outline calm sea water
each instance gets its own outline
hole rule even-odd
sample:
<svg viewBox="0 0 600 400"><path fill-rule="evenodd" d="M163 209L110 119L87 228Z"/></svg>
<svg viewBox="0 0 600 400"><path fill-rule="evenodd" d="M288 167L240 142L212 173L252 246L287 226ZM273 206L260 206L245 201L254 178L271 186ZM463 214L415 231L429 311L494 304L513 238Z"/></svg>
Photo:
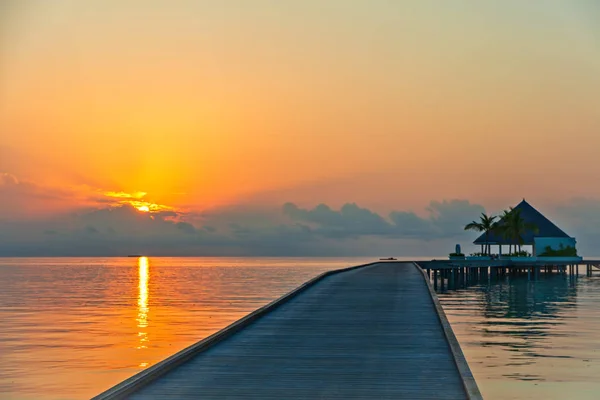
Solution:
<svg viewBox="0 0 600 400"><path fill-rule="evenodd" d="M527 276L512 278L503 278L499 281L485 282L468 288L439 294L440 300L468 361L483 396L487 399L600 399L600 271L596 271L592 277L585 277L585 267L581 266L579 276L575 279L560 274L542 275L535 281L528 281Z"/></svg>
<svg viewBox="0 0 600 400"><path fill-rule="evenodd" d="M373 259L212 258L92 258L0 259L0 398L19 399L85 399L96 394L185 347L213 333L324 271L369 262ZM514 279L439 294L442 302L481 389L486 399L572 399L599 398L600 376L600 271L596 277L573 280L563 276L542 277L536 282Z"/></svg>

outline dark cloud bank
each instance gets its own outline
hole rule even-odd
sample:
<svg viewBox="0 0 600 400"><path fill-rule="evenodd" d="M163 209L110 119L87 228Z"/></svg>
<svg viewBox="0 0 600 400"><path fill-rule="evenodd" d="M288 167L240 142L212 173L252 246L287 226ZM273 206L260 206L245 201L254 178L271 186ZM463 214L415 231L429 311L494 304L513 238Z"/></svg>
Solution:
<svg viewBox="0 0 600 400"><path fill-rule="evenodd" d="M172 211L152 214L141 213L129 206L99 209L65 215L51 219L29 221L4 219L0 224L0 256L120 256L135 253L151 255L180 256L367 256L393 255L416 256L445 255L456 242L468 246L476 234L462 231L463 226L486 210L481 206L464 200L431 201L425 218L408 211L396 211L384 216L352 203L345 204L338 211L322 204L308 210L289 202L277 209L266 209L235 207L207 213L182 215ZM563 220L580 227L579 232L587 238L579 241L589 252L600 239L600 202L582 200L558 209Z"/></svg>

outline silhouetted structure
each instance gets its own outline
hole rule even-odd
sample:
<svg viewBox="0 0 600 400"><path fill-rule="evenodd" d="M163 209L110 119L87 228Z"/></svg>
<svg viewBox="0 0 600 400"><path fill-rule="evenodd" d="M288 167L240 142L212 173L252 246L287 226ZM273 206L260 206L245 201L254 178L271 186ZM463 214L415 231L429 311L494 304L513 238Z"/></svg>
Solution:
<svg viewBox="0 0 600 400"><path fill-rule="evenodd" d="M533 247L532 256L540 255L544 253L548 247L554 250L559 250L563 248L569 247L576 248L576 242L575 238L571 237L523 199L516 207L512 209L512 212L518 212L524 222L537 227L537 231L530 229L525 230L521 235L522 241L519 243L513 238L503 236L499 231L490 231L486 237L485 233L479 236L473 243L477 245L498 245L499 249L499 254L502 254L502 245L529 245ZM501 226L505 222L503 218L497 224Z"/></svg>

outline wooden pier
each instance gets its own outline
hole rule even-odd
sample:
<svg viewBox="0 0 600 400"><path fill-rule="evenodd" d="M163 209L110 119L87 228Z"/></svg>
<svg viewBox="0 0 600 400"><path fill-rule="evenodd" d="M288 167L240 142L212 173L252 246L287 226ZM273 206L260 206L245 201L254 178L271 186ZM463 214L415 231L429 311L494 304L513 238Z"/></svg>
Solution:
<svg viewBox="0 0 600 400"><path fill-rule="evenodd" d="M99 395L94 399L164 399L168 398L247 399L481 399L479 391L456 339L425 273L415 263L385 262L328 272L308 282L282 298L258 310L219 332L153 366Z"/></svg>
<svg viewBox="0 0 600 400"><path fill-rule="evenodd" d="M600 260L556 261L533 261L525 260L521 261L496 259L494 260L446 260L416 261L417 265L422 268L427 276L431 281L435 290L455 289L462 288L484 281L492 282L497 279L501 279L507 276L522 276L526 275L528 280L537 280L541 274L563 274L575 281L579 275L579 267L585 267L586 276L592 276L594 271L600 270Z"/></svg>

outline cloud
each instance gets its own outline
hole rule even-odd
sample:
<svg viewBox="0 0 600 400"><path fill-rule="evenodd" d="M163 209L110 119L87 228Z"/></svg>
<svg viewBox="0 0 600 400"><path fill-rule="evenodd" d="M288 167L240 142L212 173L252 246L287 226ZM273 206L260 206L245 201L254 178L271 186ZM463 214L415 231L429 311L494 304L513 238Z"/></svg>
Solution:
<svg viewBox="0 0 600 400"><path fill-rule="evenodd" d="M99 208L109 206L131 205L139 209L144 209L158 215L162 218L169 216L175 218L180 216L181 212L169 206L155 203L146 199L147 193L141 192L106 191L86 185L74 185L60 188L52 186L48 186L21 179L12 173L0 171L0 219L7 219L37 217L41 215L50 215L69 210L77 210Z"/></svg>
<svg viewBox="0 0 600 400"><path fill-rule="evenodd" d="M279 208L230 207L208 212L179 214L173 212L145 213L130 205L82 210L66 213L49 218L5 222L0 228L0 255L96 255L105 256L138 253L153 255L252 255L295 256L358 255L380 251L397 253L400 239L423 239L434 240L455 232L462 234L461 226L441 229L436 224L444 227L468 209L464 203L441 202L432 204L431 218L422 218L410 212L394 212L389 219L352 203L346 204L337 211L324 204L305 210L289 202Z"/></svg>
<svg viewBox="0 0 600 400"><path fill-rule="evenodd" d="M576 237L580 254L592 256L600 256L600 199L586 198L574 198L555 207L556 223L560 227L568 234Z"/></svg>
<svg viewBox="0 0 600 400"><path fill-rule="evenodd" d="M130 204L95 203L91 206L38 217L17 215L0 221L0 256L115 256L137 253L152 255L261 256L340 256L363 255L442 255L453 248L455 243L462 243L467 247L474 238L475 233L463 231L464 225L485 211L483 206L464 200L444 200L430 202L421 214L408 210L399 210L383 215L351 202L335 209L323 203L309 209L289 202L280 207L234 206L197 213L171 210L151 213L141 212ZM584 251L593 251L600 242L600 200L577 199L557 207L554 214L547 215L569 233L576 235ZM57 192L20 180L11 174L1 174L0 179L0 202L6 202L6 194L18 194L17 199L24 199L49 202L64 198L65 192Z"/></svg>
<svg viewBox="0 0 600 400"><path fill-rule="evenodd" d="M3 173L0 173L0 186L15 186L19 184L19 181L16 176L13 175L5 172L1 172Z"/></svg>
<svg viewBox="0 0 600 400"><path fill-rule="evenodd" d="M148 193L144 192L136 192L129 194L129 193L121 192L123 191L117 192L109 191L104 193L105 196L113 198L124 199L128 200L137 199L142 199Z"/></svg>
<svg viewBox="0 0 600 400"><path fill-rule="evenodd" d="M485 208L480 205L471 203L467 200L445 200L441 202L432 201L427 209L431 215L429 219L435 228L439 237L457 236L463 229L466 222L477 219L480 214L485 212Z"/></svg>
<svg viewBox="0 0 600 400"><path fill-rule="evenodd" d="M73 202L69 200L73 196L70 192L63 189L43 187L34 183L19 179L17 176L7 172L0 172L0 219L5 218L22 218L47 212L55 212L61 210L66 210L73 207Z"/></svg>
<svg viewBox="0 0 600 400"><path fill-rule="evenodd" d="M173 217L177 215L173 208L166 205L158 204L148 201L146 198L147 193L138 191L138 192L129 193L121 191L116 192L112 191L108 191L100 194L105 197L96 198L99 202L108 202L115 205L130 205L140 210L144 210L147 212L160 212L164 214L171 212Z"/></svg>
<svg viewBox="0 0 600 400"><path fill-rule="evenodd" d="M415 238L423 240L429 240L464 236L463 225L484 211L483 207L465 200L440 201L432 201L427 208L429 216L424 218L411 211L392 211L387 219L365 208L360 207L353 203L346 204L337 212L326 205L321 204L312 209L302 209L291 203L286 203L283 207L283 212L294 220L312 224L316 227L315 232L331 237L345 238L367 236L384 236L396 238Z"/></svg>
<svg viewBox="0 0 600 400"><path fill-rule="evenodd" d="M318 228L314 231L327 237L340 238L357 237L369 235L387 235L392 233L393 226L379 215L367 209L360 207L353 203L346 204L338 211L333 210L325 204L321 204L310 210L302 209L291 203L286 203L283 207L283 213L295 221L299 221L315 225Z"/></svg>
<svg viewBox="0 0 600 400"><path fill-rule="evenodd" d="M189 234L195 234L196 232L196 228L192 225L188 223L184 222L177 222L176 225L177 228L183 232Z"/></svg>
<svg viewBox="0 0 600 400"><path fill-rule="evenodd" d="M426 240L434 233L435 229L432 221L420 217L413 212L399 211L390 212L390 219L396 227L402 227L397 230L402 232L405 237L416 238L421 238Z"/></svg>

